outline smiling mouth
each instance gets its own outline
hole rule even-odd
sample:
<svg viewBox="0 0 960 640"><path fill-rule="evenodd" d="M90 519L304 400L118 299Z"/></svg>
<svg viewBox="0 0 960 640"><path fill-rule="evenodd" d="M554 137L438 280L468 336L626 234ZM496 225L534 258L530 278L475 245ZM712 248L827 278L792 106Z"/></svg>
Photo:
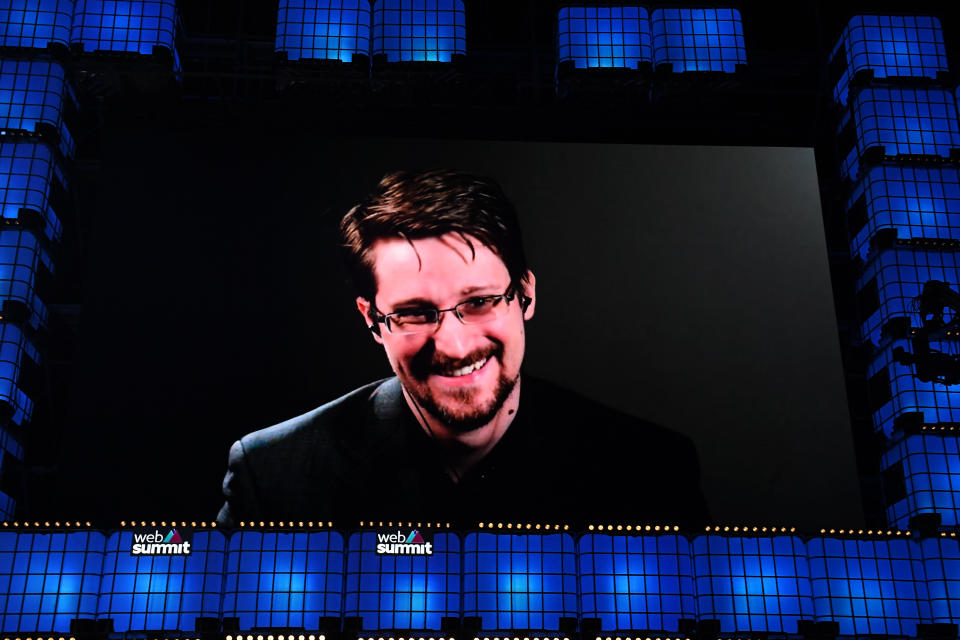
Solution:
<svg viewBox="0 0 960 640"><path fill-rule="evenodd" d="M462 377L480 369L488 362L489 357L484 357L471 364L454 369L446 369L438 373L441 375L447 377Z"/></svg>

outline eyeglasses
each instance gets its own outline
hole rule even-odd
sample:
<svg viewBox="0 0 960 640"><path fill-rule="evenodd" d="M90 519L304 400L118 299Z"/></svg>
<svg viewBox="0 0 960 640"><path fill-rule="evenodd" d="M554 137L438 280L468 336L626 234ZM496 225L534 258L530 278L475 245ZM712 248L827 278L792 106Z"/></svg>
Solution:
<svg viewBox="0 0 960 640"><path fill-rule="evenodd" d="M518 294L512 283L503 294L472 297L449 309L439 309L429 306L403 308L388 314L381 314L374 309L374 319L379 323L383 323L391 334L405 335L432 332L439 326L441 314L453 311L460 322L466 325L482 324L496 319L505 315L509 308L509 304ZM526 300L525 296L520 295L522 303Z"/></svg>

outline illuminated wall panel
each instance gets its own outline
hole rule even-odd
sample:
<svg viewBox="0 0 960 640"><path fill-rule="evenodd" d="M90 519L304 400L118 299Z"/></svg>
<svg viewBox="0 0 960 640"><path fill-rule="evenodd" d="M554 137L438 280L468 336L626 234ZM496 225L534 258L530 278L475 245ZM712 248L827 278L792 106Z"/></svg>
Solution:
<svg viewBox="0 0 960 640"><path fill-rule="evenodd" d="M74 9L74 0L7 0L0 8L0 46L40 48L44 48L51 42L68 45Z"/></svg>
<svg viewBox="0 0 960 640"><path fill-rule="evenodd" d="M229 537L226 576L222 612L223 617L239 617L241 629L248 630L254 627L300 627L311 628L316 624L318 616L339 616L341 612L341 599L344 570L344 544L342 536L336 532L300 533L264 533L252 531L236 531Z"/></svg>
<svg viewBox="0 0 960 640"><path fill-rule="evenodd" d="M72 25L70 42L82 44L85 51L113 51L137 53L149 55L157 45L165 47L175 54L176 0L77 0Z"/></svg>
<svg viewBox="0 0 960 640"><path fill-rule="evenodd" d="M460 617L460 542L455 534L446 533L433 535L433 556L376 555L376 532L355 533L349 538L345 601L345 615L363 617L363 630L440 630L441 617L446 616Z"/></svg>
<svg viewBox="0 0 960 640"><path fill-rule="evenodd" d="M28 357L35 362L39 362L39 355L36 348L16 325L0 322L0 402L8 405L11 411L11 421L20 426L31 418L33 407L33 402L17 385L23 358Z"/></svg>
<svg viewBox="0 0 960 640"><path fill-rule="evenodd" d="M841 126L841 130L852 125L852 148L840 150L844 154L841 170L846 177L854 179L858 176L860 159L868 148L882 145L887 155L911 154L949 157L951 149L960 148L960 127L955 100L950 93L942 89L907 87L865 87L853 93L849 101L849 112Z"/></svg>
<svg viewBox="0 0 960 640"><path fill-rule="evenodd" d="M622 67L634 69L641 62L652 62L652 51L649 18L646 8L635 6L619 7L563 7L558 11L557 32L557 62L573 61L577 68L608 67Z"/></svg>
<svg viewBox="0 0 960 640"><path fill-rule="evenodd" d="M64 69L60 62L32 60L0 59L0 128L20 129L33 132L37 123L51 124L60 134L60 149L65 156L72 157L75 150L73 139L64 122L63 114L66 100L76 101L66 77Z"/></svg>
<svg viewBox="0 0 960 640"><path fill-rule="evenodd" d="M188 556L135 556L130 554L134 543L133 531L114 532L107 541L100 595L98 616L113 618L115 631L158 629L193 631L195 618L199 616L218 617L222 587L225 549L225 537L219 532L198 532L193 536L191 552ZM165 535L170 529L165 528L160 531Z"/></svg>
<svg viewBox="0 0 960 640"><path fill-rule="evenodd" d="M895 228L899 238L928 238L960 240L960 168L949 166L895 165L884 164L866 169L848 201L848 224L853 255L866 259L869 249L869 241L880 229Z"/></svg>
<svg viewBox="0 0 960 640"><path fill-rule="evenodd" d="M894 360L894 349L899 347L909 354L914 353L910 340L898 339L886 343L876 354L868 369L870 381L870 401L875 408L873 412L874 428L892 438L895 419L905 413L919 412L923 414L923 423L930 424L960 422L960 385L945 385L941 383L923 381L915 376L915 365L902 364ZM953 343L943 343L932 341L931 346L939 351L948 353L955 348Z"/></svg>
<svg viewBox="0 0 960 640"><path fill-rule="evenodd" d="M935 16L891 16L859 15L851 18L844 30L831 56L843 55L842 60L836 60L835 64L843 64L843 71L834 90L834 98L842 104L846 104L850 79L859 71L867 69L873 71L874 78L895 77L919 77L936 78L939 71L948 71L948 64L940 22Z"/></svg>
<svg viewBox="0 0 960 640"><path fill-rule="evenodd" d="M17 464L23 460L23 449L19 442L5 429L0 426L0 474L6 474L4 467L8 464ZM8 521L13 519L16 506L15 502L4 490L0 490L0 520Z"/></svg>
<svg viewBox="0 0 960 640"><path fill-rule="evenodd" d="M96 614L105 542L104 535L98 532L82 531L66 533L16 533L5 531L0 533L0 633L24 632L33 633L40 631L68 632L71 618L93 618Z"/></svg>
<svg viewBox="0 0 960 640"><path fill-rule="evenodd" d="M746 538L713 535L694 538L692 545L699 617L720 620L722 631L758 631L784 633L794 633L800 619L813 619L814 612L805 544L800 538L789 536Z"/></svg>
<svg viewBox="0 0 960 640"><path fill-rule="evenodd" d="M516 629L545 630L557 629L560 616L577 616L577 585L575 548L572 536L564 534L542 535L499 535L484 533L471 533L464 538L464 581L463 608L465 616L481 616L483 629L487 631Z"/></svg>
<svg viewBox="0 0 960 640"><path fill-rule="evenodd" d="M674 72L693 71L718 71L734 73L738 64L746 64L746 55L741 18L738 10L726 8L686 9L671 8L667 9L654 9L651 14L651 25L654 65L672 64Z"/></svg>
<svg viewBox="0 0 960 640"><path fill-rule="evenodd" d="M329 59L350 62L355 54L369 55L370 41L371 9L368 0L281 0L277 19L276 50L286 52L288 60L307 59Z"/></svg>
<svg viewBox="0 0 960 640"><path fill-rule="evenodd" d="M23 302L30 311L29 323L35 330L47 322L47 309L34 292L37 272L42 264L52 272L50 259L34 235L28 231L8 230L0 230L0 300L14 300Z"/></svg>
<svg viewBox="0 0 960 640"><path fill-rule="evenodd" d="M30 208L41 213L45 221L45 235L52 240L59 240L62 230L61 223L50 205L50 200L52 185L55 178L64 183L62 174L57 166L52 149L41 142L23 140L14 142L0 142L0 208L0 216L11 219L16 219L20 208Z"/></svg>
<svg viewBox="0 0 960 640"><path fill-rule="evenodd" d="M881 327L890 320L899 317L909 318L912 327L922 327L922 320L919 313L915 308L915 299L920 295L925 283L934 280L948 283L955 290L960 291L960 252L913 249L909 247L897 247L879 252L864 268L856 286L862 298L870 298L870 302L861 300L861 312L866 316L861 326L861 339L876 345L881 344ZM871 308L878 303L879 307ZM866 289L869 295L863 293Z"/></svg>
<svg viewBox="0 0 960 640"><path fill-rule="evenodd" d="M931 623L955 623L960 621L960 542L954 537L927 538L918 543L922 560L931 610Z"/></svg>
<svg viewBox="0 0 960 640"><path fill-rule="evenodd" d="M807 544L814 605L817 620L838 622L840 635L884 634L916 636L916 625L929 620L930 610L921 564L911 558L910 541L903 539L881 540L865 540L812 538Z"/></svg>
<svg viewBox="0 0 960 640"><path fill-rule="evenodd" d="M466 54L466 39L465 10L462 0L376 0L373 10L373 34L372 55L384 54L389 62L413 61L451 62L453 54Z"/></svg>
<svg viewBox="0 0 960 640"><path fill-rule="evenodd" d="M590 534L582 537L578 542L579 576L582 616L587 617L599 617L604 630L639 630L676 632L680 618L696 618L696 604L689 542L685 537L678 535L648 536L617 536Z"/></svg>
<svg viewBox="0 0 960 640"><path fill-rule="evenodd" d="M907 496L893 502L887 495L887 520L891 527L908 528L910 518L920 513L939 512L944 526L960 526L960 445L957 435L923 434L915 434L902 437L882 457L881 467L898 473L902 469ZM894 467L899 463L902 467Z"/></svg>

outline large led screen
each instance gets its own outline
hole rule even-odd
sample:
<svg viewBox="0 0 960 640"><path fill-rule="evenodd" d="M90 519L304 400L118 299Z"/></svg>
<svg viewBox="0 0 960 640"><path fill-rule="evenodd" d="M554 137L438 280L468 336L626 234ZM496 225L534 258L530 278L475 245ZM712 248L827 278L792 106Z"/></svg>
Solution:
<svg viewBox="0 0 960 640"><path fill-rule="evenodd" d="M393 373L384 351L362 317L340 256L338 222L391 171L445 168L493 177L516 207L536 290L535 313L521 325L525 341L518 417L540 439L500 463L522 480L502 488L504 511L489 500L473 514L461 493L482 485L482 477L447 492L448 511L424 509L412 515L486 520L647 523L643 504L697 481L697 463L632 432L633 416L659 426L652 434L681 433L696 445L709 523L856 527L862 517L813 153L803 148L708 147L415 139L346 139L315 133L295 135L213 127L152 133L142 127L113 125L104 129L95 207L84 229L80 342L75 353L73 391L62 421L65 426L59 505L88 519L214 519L224 500L221 490L230 446L245 434L288 420ZM387 517L370 496L410 496L402 466L331 469L344 459L314 458L299 445L272 460L272 473L290 487L336 508L301 506L302 517L350 525L361 515ZM566 414L567 391L523 405L526 380L542 379L585 398L572 426ZM273 482L255 472L243 477L244 489L266 499ZM388 430L364 441L382 454L392 441ZM517 499L530 501L528 518L514 507ZM512 437L509 427L489 456ZM322 486L311 474L337 478ZM582 447L583 456L556 454Z"/></svg>

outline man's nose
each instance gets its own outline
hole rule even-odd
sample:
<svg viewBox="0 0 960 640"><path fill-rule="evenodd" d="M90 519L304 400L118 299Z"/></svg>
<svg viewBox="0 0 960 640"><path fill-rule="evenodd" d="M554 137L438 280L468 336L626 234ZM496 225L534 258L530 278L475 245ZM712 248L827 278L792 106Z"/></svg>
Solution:
<svg viewBox="0 0 960 640"><path fill-rule="evenodd" d="M437 351L451 358L463 358L470 354L472 347L472 329L460 321L453 310L441 314L439 325L432 337Z"/></svg>

